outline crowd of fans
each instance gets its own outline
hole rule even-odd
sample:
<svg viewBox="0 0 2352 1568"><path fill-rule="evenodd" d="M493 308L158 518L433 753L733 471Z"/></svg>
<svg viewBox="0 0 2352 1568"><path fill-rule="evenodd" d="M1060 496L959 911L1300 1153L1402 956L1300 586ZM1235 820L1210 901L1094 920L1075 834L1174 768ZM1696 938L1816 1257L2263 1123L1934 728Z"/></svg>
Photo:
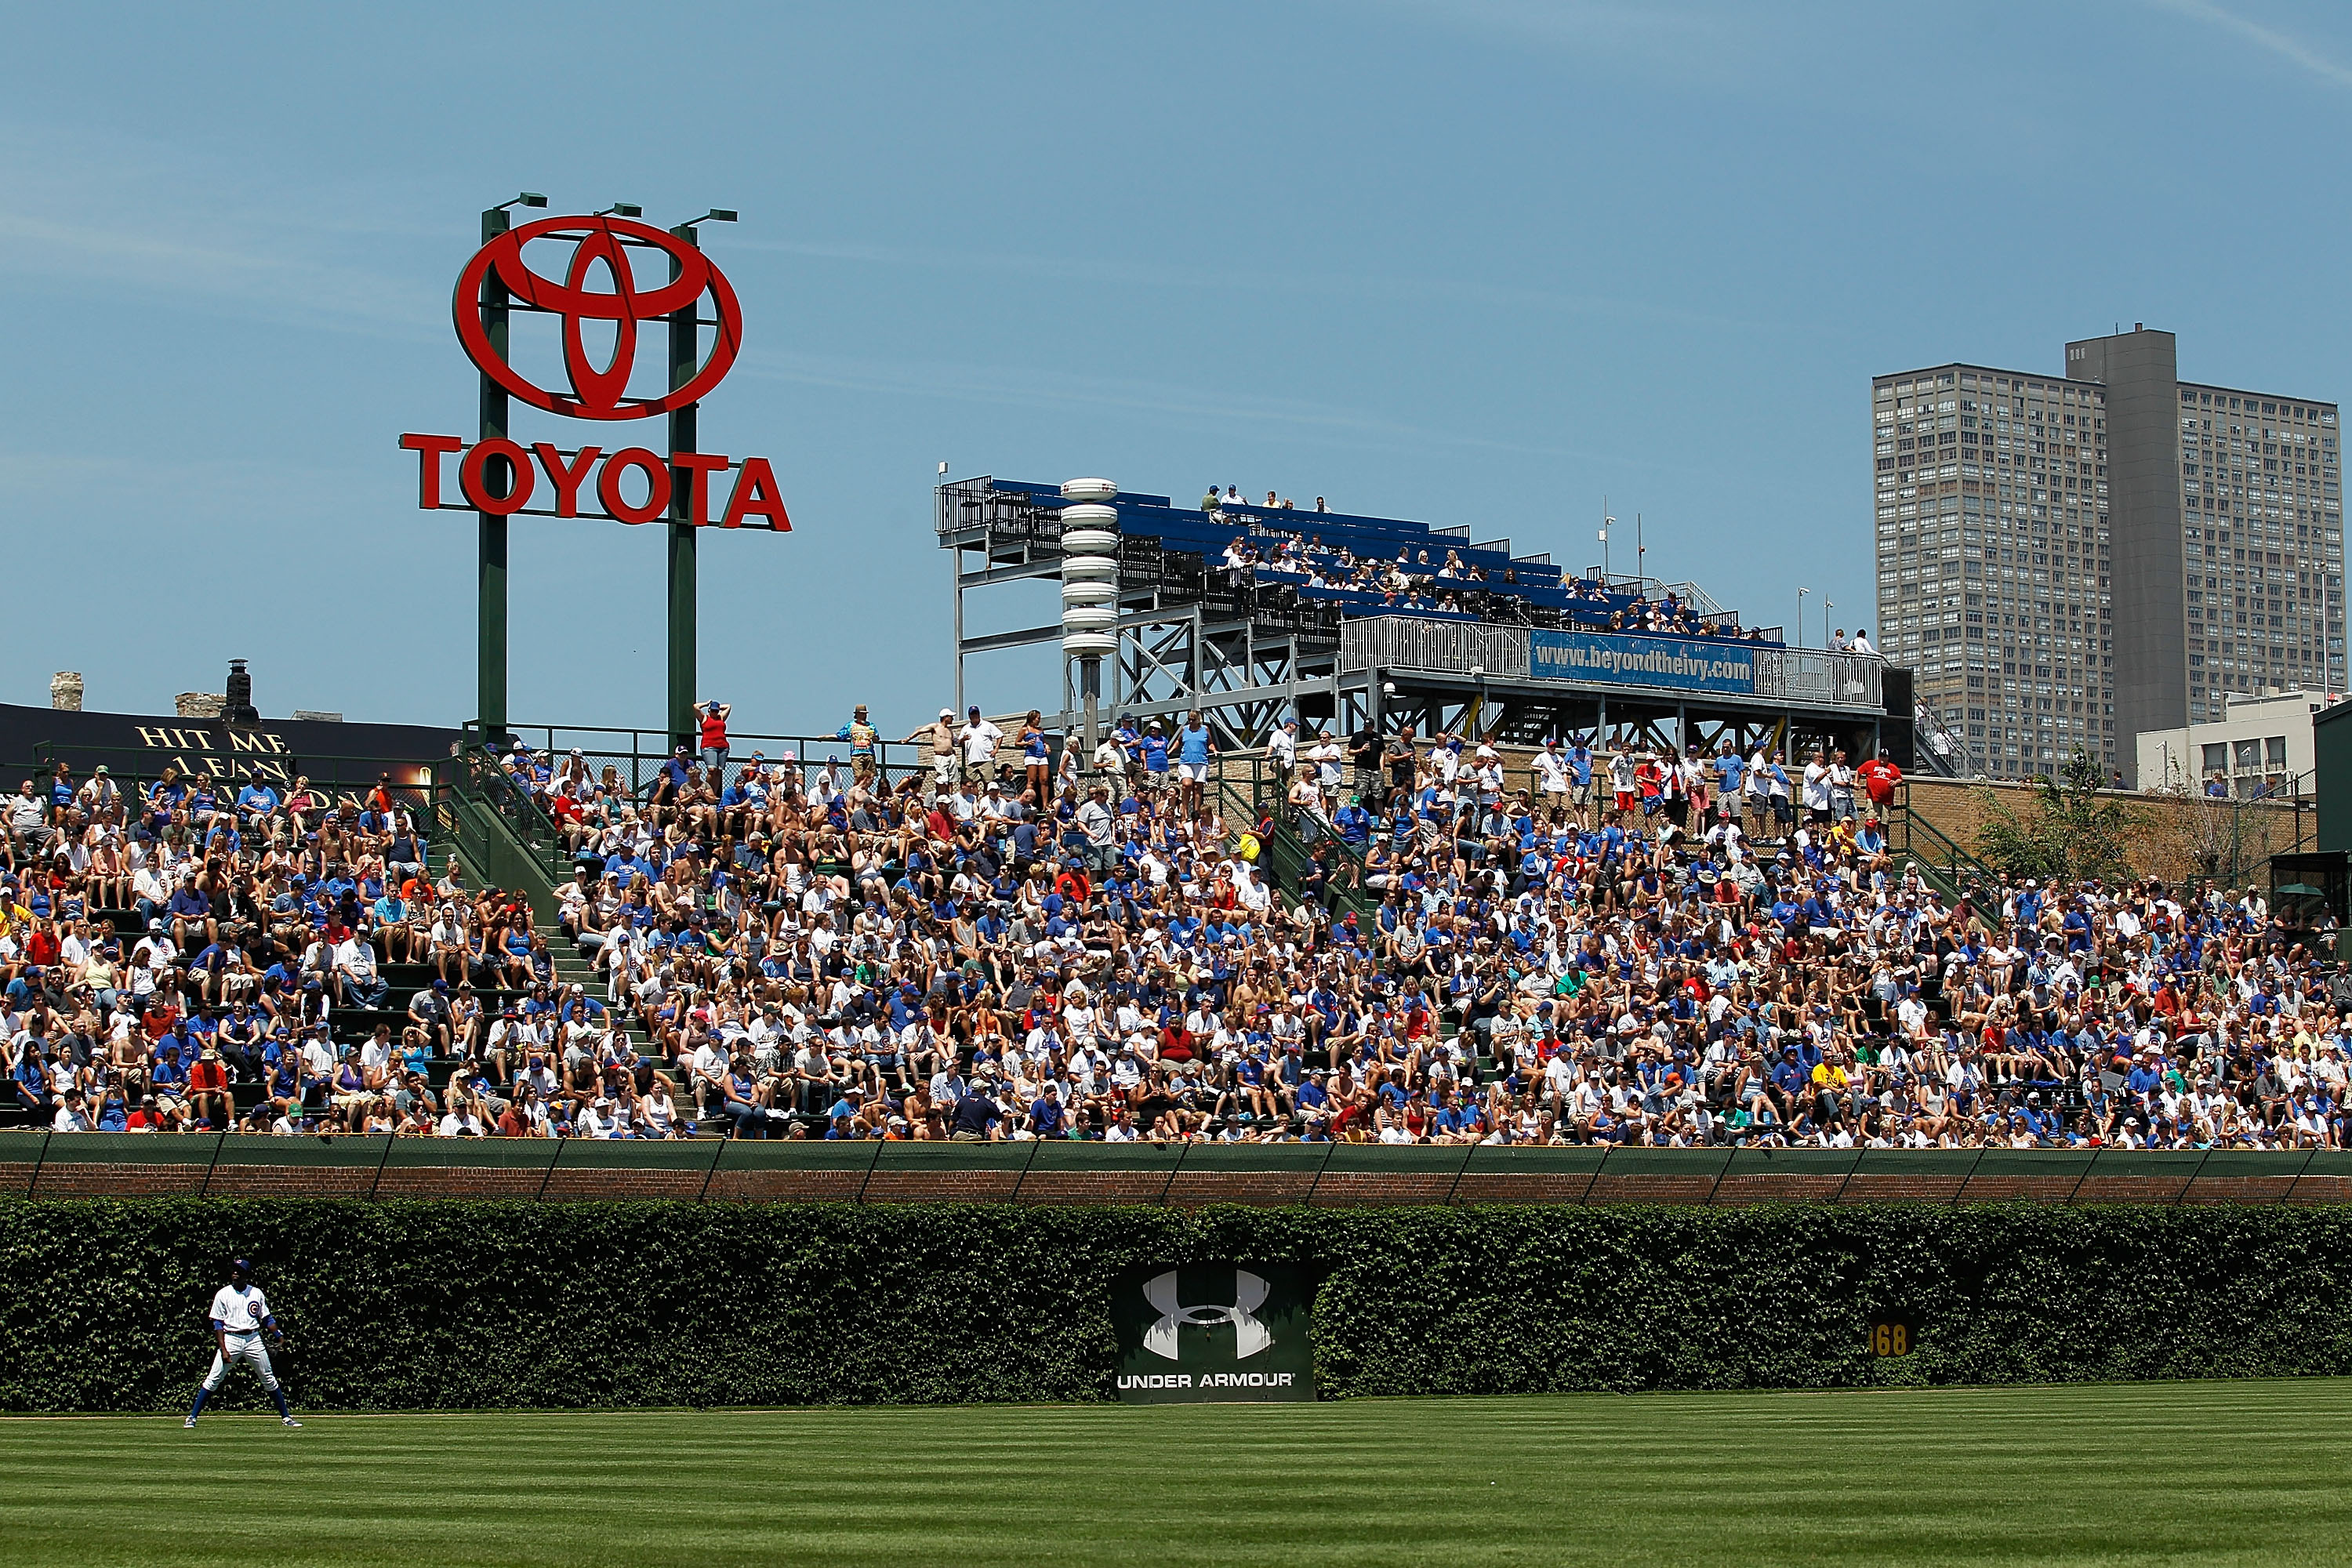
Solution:
<svg viewBox="0 0 2352 1568"><path fill-rule="evenodd" d="M1475 616L1515 599L1522 588L1516 566L1495 571L1464 560L1458 549L1446 546L1433 562L1429 548L1400 548L1393 558L1357 552L1348 544L1328 545L1318 536L1259 521L1254 531L1234 534L1215 563L1236 588L1265 583L1287 584L1305 590L1360 595L1377 599L1381 609ZM1566 601L1558 618L1560 625L1601 631L1768 642L1762 627L1740 629L1736 615L1705 616L1670 589L1654 600L1640 593L1614 592L1597 579L1566 578L1558 585ZM1864 638L1856 646L1843 641L1836 651L1871 652Z"/></svg>
<svg viewBox="0 0 2352 1568"><path fill-rule="evenodd" d="M592 966L567 984L520 900L430 876L415 826L388 788L350 801L170 779L137 795L61 775L12 826L5 933L8 1065L20 1103L58 1128L224 1126L456 1133L945 1139L1177 1139L1830 1147L2344 1147L2347 1016L2317 940L2256 896L2139 882L1986 886L1948 900L1891 853L1882 813L1900 775L1882 759L1682 752L1629 736L1556 739L1520 774L1492 747L1453 735L1281 733L1263 762L1279 782L1255 797L1221 784L1215 738L1202 719L1118 722L1090 757L1060 756L1034 713L1011 734L971 710L925 732L926 766L882 769L862 710L847 762L731 757L721 721L638 791L586 758L514 748L476 760L516 811L542 813L575 859L558 924ZM1273 839L1296 835L1305 866L1278 891L1267 873ZM93 912L125 906L144 928L125 951ZM382 965L416 965L406 1007L388 1005Z"/></svg>
<svg viewBox="0 0 2352 1568"><path fill-rule="evenodd" d="M483 983L500 985L547 973L544 950L531 951L527 916L475 910L453 868L438 884L429 880L425 834L388 773L364 793L333 793L253 775L235 782L169 769L147 784L119 784L103 765L80 781L60 762L45 780L25 779L7 803L6 870L0 885L0 974L5 975L4 1059L16 1110L58 1131L292 1130L299 1125L368 1125L425 1132L440 1126L424 1073L432 1042L415 1030L406 1053L382 1026L369 1045L336 1038L334 1019L371 1016L388 998L385 963L466 956ZM467 994L411 1008L443 1046L458 1037L478 1001Z"/></svg>

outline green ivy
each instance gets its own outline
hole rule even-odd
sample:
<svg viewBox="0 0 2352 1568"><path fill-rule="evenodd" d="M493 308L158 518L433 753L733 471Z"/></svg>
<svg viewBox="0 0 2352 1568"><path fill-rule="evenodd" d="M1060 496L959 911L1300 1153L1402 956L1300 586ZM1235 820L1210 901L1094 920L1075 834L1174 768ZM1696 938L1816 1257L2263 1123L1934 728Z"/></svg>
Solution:
<svg viewBox="0 0 2352 1568"><path fill-rule="evenodd" d="M1917 1334L1901 1382L1978 1383L2352 1373L2352 1211L2317 1208L1682 1207L1308 1210L189 1200L0 1202L0 1410L160 1410L183 1405L210 1352L202 1311L233 1252L249 1255L293 1340L289 1381L306 1406L362 1409L1098 1400L1108 1397L1117 1357L1107 1309L1110 1279L1132 1266L1222 1258L1300 1260L1316 1268L1318 1377L1326 1394L1851 1386L1887 1381L1867 1351L1871 1322L1901 1316ZM250 1406L259 1391L239 1377L229 1399Z"/></svg>

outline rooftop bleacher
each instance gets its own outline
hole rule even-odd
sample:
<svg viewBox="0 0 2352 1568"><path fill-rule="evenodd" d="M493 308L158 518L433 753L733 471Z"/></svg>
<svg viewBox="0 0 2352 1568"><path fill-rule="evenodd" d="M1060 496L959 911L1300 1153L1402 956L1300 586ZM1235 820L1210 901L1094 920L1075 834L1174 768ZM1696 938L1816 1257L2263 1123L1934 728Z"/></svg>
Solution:
<svg viewBox="0 0 2352 1568"><path fill-rule="evenodd" d="M1516 555L1507 539L1474 542L1468 528L1436 528L1425 522L1224 500L1213 510L1179 508L1165 495L1121 492L1115 500L1128 564L1179 580L1194 573L1284 608L1283 595L1303 606L1326 606L1341 618L1392 615L1564 629L1575 628L1748 641L1780 647L1779 629L1743 628L1737 612L1694 605L1687 596L1633 579L1567 574L1545 554ZM991 479L990 489L1046 512L1065 505L1058 485Z"/></svg>

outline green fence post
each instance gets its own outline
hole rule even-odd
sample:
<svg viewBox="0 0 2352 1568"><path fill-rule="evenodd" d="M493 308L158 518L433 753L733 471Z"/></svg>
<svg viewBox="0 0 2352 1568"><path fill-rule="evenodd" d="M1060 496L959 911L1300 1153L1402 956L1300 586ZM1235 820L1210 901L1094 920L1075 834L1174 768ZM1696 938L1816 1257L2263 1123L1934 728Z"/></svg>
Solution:
<svg viewBox="0 0 2352 1568"><path fill-rule="evenodd" d="M1447 1206L1453 1205L1462 1177L1481 1145L1473 1143L1468 1146L1461 1164L1455 1172L1444 1202Z"/></svg>
<svg viewBox="0 0 2352 1568"><path fill-rule="evenodd" d="M541 1184L535 1195L535 1202L542 1201L553 1173L562 1157L564 1146L571 1140L560 1137L554 1140L555 1147L542 1177Z"/></svg>
<svg viewBox="0 0 2352 1568"><path fill-rule="evenodd" d="M1180 1143L1180 1151L1176 1162L1171 1165L1169 1175L1158 1200L1159 1205L1165 1207L1174 1183L1189 1152L1190 1140Z"/></svg>
<svg viewBox="0 0 2352 1568"><path fill-rule="evenodd" d="M1704 1206L1711 1206L1715 1201L1722 1181L1727 1173L1736 1152L1734 1148L1727 1146L1723 1163L1719 1166Z"/></svg>
<svg viewBox="0 0 2352 1568"><path fill-rule="evenodd" d="M722 1158L728 1141L720 1138L714 1140L715 1152L702 1188L698 1196L698 1205L707 1201L708 1189L715 1178L716 1170Z"/></svg>
<svg viewBox="0 0 2352 1568"><path fill-rule="evenodd" d="M866 1192L875 1170L878 1163L886 1141L877 1139L874 1152L870 1159L868 1167L861 1180L859 1187L854 1200L856 1204L862 1205L865 1200Z"/></svg>
<svg viewBox="0 0 2352 1568"><path fill-rule="evenodd" d="M1597 1183L1598 1177L1604 1170L1609 1158L1615 1149L1614 1145L1605 1146L1601 1161L1597 1162L1589 1178L1587 1187L1580 1193L1578 1202L1580 1207L1588 1203L1591 1193Z"/></svg>
<svg viewBox="0 0 2352 1568"><path fill-rule="evenodd" d="M2212 1151L2209 1147L2203 1153L2189 1179L2176 1196L2172 1206L2180 1206L2185 1204L2186 1195L2200 1177L2203 1167L2210 1160Z"/></svg>
<svg viewBox="0 0 2352 1568"><path fill-rule="evenodd" d="M198 1195L200 1199L208 1195L209 1183L216 1167L220 1152L228 1134L225 1131L216 1134L215 1144Z"/></svg>
<svg viewBox="0 0 2352 1568"><path fill-rule="evenodd" d="M398 1134L389 1132L385 1137L384 1146L380 1157L378 1166L367 1195L369 1201L374 1201L380 1187L382 1175L388 1163L389 1153Z"/></svg>
<svg viewBox="0 0 2352 1568"><path fill-rule="evenodd" d="M2306 1152L2306 1158L2304 1165L2298 1168L2297 1174L2289 1186L2276 1201L2280 1203L2289 1202L2311 1163L2315 1162L2317 1151L2315 1148Z"/></svg>
<svg viewBox="0 0 2352 1568"><path fill-rule="evenodd" d="M1322 1162L1318 1164L1316 1174L1307 1193L1302 1199L1302 1206L1311 1207L1316 1192L1319 1189L1319 1184L1330 1163L1337 1146L1336 1139L1327 1138L1326 1150Z"/></svg>
<svg viewBox="0 0 2352 1568"><path fill-rule="evenodd" d="M1853 1175L1857 1173L1866 1152L1865 1148L1856 1148L1854 1161L1842 1180L1840 1186L1831 1201L1833 1207L1842 1204L1843 1194L1850 1184Z"/></svg>
<svg viewBox="0 0 2352 1568"><path fill-rule="evenodd" d="M2089 1175L2094 1173L2098 1160L2105 1150L2094 1150L2089 1160L2085 1162L2083 1171L2063 1206L2072 1206L2082 1187L2087 1181Z"/></svg>
<svg viewBox="0 0 2352 1568"><path fill-rule="evenodd" d="M1016 1204L1021 1187L1034 1162L1039 1146L1044 1142L1043 1138L1032 1140L1028 1154L1013 1188L1006 1200L1008 1204Z"/></svg>
<svg viewBox="0 0 2352 1568"><path fill-rule="evenodd" d="M1963 1196L1984 1156L1984 1150L1980 1147L1971 1163L1968 1173L1956 1192L1950 1205L1956 1207Z"/></svg>

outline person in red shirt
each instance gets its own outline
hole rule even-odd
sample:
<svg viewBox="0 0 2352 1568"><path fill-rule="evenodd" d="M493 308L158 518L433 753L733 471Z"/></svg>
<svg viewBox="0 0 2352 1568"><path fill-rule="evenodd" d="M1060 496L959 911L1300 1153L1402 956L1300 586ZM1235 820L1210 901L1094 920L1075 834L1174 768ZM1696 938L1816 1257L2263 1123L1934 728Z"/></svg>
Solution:
<svg viewBox="0 0 2352 1568"><path fill-rule="evenodd" d="M1882 750L1877 756L1864 764L1859 773L1868 795L1874 807L1883 813L1890 809L1895 788L1902 781L1902 773L1889 759L1887 753Z"/></svg>
<svg viewBox="0 0 2352 1568"><path fill-rule="evenodd" d="M190 1068L188 1080L189 1097L193 1114L206 1120L206 1124L212 1131L228 1130L234 1120L233 1105L228 1090L228 1074L216 1050L207 1048Z"/></svg>
<svg viewBox="0 0 2352 1568"><path fill-rule="evenodd" d="M569 851L577 854L586 843L590 836L583 809L572 793L573 785L568 782L560 782L555 794L548 801L548 811L558 834Z"/></svg>

